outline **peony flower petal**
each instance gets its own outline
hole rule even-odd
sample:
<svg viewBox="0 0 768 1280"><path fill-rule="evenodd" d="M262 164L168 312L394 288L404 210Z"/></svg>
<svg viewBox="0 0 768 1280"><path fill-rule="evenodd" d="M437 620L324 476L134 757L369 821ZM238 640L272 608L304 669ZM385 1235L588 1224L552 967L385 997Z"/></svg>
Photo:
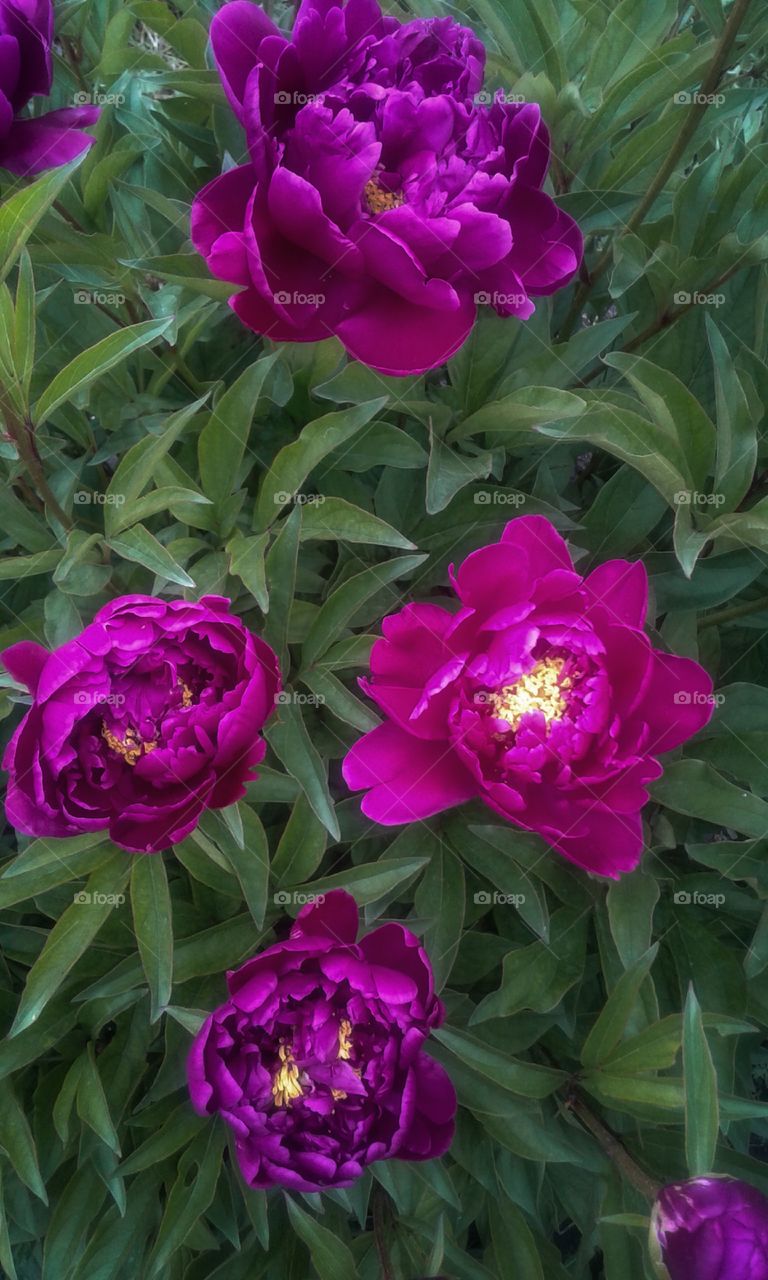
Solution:
<svg viewBox="0 0 768 1280"><path fill-rule="evenodd" d="M210 29L210 40L217 67L226 93L238 117L243 120L242 105L248 76L258 62L260 43L267 37L282 37L278 29L260 6L250 0L230 0L214 14Z"/></svg>
<svg viewBox="0 0 768 1280"><path fill-rule="evenodd" d="M612 621L634 627L642 627L645 621L648 602L648 587L647 574L642 561L631 562L618 560L607 562L597 567L584 581L584 588L590 601L590 608L603 608Z"/></svg>
<svg viewBox="0 0 768 1280"><path fill-rule="evenodd" d="M0 165L18 176L28 176L70 162L92 145L95 139L82 131L81 126L92 124L98 119L99 108L84 106L56 110L37 118L16 120L0 143Z"/></svg>
<svg viewBox="0 0 768 1280"><path fill-rule="evenodd" d="M21 641L6 649L0 656L4 665L14 680L27 686L31 693L35 693L42 670L49 656L48 651L42 646L35 642L27 641Z"/></svg>
<svg viewBox="0 0 768 1280"><path fill-rule="evenodd" d="M291 931L292 939L324 937L341 944L354 944L358 930L358 906L352 895L343 890L333 890L321 896L320 900L310 903L302 908Z"/></svg>
<svg viewBox="0 0 768 1280"><path fill-rule="evenodd" d="M477 794L477 785L446 743L416 739L394 725L385 723L367 734L355 744L345 759L343 769L344 778L351 790L370 787L361 807L367 816L384 825L393 825L427 817L464 802Z"/></svg>
<svg viewBox="0 0 768 1280"><path fill-rule="evenodd" d="M403 376L423 373L449 359L463 344L470 333L475 316L475 303L468 297L460 298L457 309L443 311L419 306L392 292L383 285L373 286L364 303L335 325L335 332L354 358L386 375Z"/></svg>
<svg viewBox="0 0 768 1280"><path fill-rule="evenodd" d="M701 666L693 660L655 651L650 670L650 679L642 703L637 707L636 714L647 722L649 731L648 751L657 754L673 749L695 734L709 722L714 710L715 703L712 693L713 686L711 679Z"/></svg>

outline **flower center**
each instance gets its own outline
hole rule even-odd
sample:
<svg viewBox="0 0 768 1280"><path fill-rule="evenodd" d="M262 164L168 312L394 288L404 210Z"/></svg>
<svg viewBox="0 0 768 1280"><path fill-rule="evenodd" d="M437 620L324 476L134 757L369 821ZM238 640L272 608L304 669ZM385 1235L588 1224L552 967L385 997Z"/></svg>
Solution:
<svg viewBox="0 0 768 1280"><path fill-rule="evenodd" d="M397 193L386 190L374 179L370 179L366 184L364 190L364 197L370 212L375 214L399 207L404 204L405 198L402 192Z"/></svg>
<svg viewBox="0 0 768 1280"><path fill-rule="evenodd" d="M142 741L134 729L129 727L126 731L125 738L121 740L108 727L103 720L101 734L110 749L122 756L128 765L135 766L142 754L148 754L158 746L157 740L147 742Z"/></svg>
<svg viewBox="0 0 768 1280"><path fill-rule="evenodd" d="M284 1044L280 1044L278 1054L281 1065L273 1078L272 1091L275 1105L288 1107L293 1099L304 1096L299 1080L299 1069L293 1058L291 1048Z"/></svg>
<svg viewBox="0 0 768 1280"><path fill-rule="evenodd" d="M512 684L505 686L497 693L491 695L489 701L493 715L509 724L514 731L518 728L523 717L532 712L541 712L548 725L551 721L563 719L568 705L565 693L572 686L571 678L560 679L565 659L549 657L538 661L530 671Z"/></svg>
<svg viewBox="0 0 768 1280"><path fill-rule="evenodd" d="M121 756L129 766L135 766L139 759L157 748L159 744L159 738L143 741L132 725L127 728L123 740L119 737L102 721L101 735L109 748ZM186 710L194 704L194 694L192 690L185 682L178 678L177 685L181 692L181 707Z"/></svg>
<svg viewBox="0 0 768 1280"><path fill-rule="evenodd" d="M339 1037L338 1058L341 1060L349 1060L351 1056L352 1045L350 1037L352 1028L350 1023L347 1019L343 1019L340 1024L339 1031Z"/></svg>
<svg viewBox="0 0 768 1280"><path fill-rule="evenodd" d="M294 1059L291 1046L281 1042L278 1049L280 1065L273 1078L272 1091L274 1102L277 1107L290 1106L291 1101L303 1096L300 1071ZM337 1060L348 1061L351 1057L353 1046L351 1040L352 1027L348 1019L343 1019L339 1026ZM348 1095L344 1090L332 1088L331 1093L334 1101L346 1099ZM359 1076L359 1070L353 1068Z"/></svg>

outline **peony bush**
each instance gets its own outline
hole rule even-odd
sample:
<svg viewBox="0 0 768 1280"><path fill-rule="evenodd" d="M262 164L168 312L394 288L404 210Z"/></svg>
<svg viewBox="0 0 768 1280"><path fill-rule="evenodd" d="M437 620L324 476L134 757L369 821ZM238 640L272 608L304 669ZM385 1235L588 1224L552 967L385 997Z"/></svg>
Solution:
<svg viewBox="0 0 768 1280"><path fill-rule="evenodd" d="M0 1273L22 1280L768 1280L767 579L765 22L752 0L688 6L381 4L376 0L195 0L0 0L0 704L3 798L0 892Z"/></svg>

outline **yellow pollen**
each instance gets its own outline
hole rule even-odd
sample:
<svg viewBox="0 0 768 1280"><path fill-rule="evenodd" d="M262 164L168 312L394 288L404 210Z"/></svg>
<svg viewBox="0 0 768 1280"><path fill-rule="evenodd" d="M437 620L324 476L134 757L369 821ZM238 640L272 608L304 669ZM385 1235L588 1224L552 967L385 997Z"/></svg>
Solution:
<svg viewBox="0 0 768 1280"><path fill-rule="evenodd" d="M380 213L401 206L406 199L402 193L389 192L382 188L375 179L370 179L366 184L364 190L364 197L371 213Z"/></svg>
<svg viewBox="0 0 768 1280"><path fill-rule="evenodd" d="M293 1099L303 1096L302 1088L299 1082L299 1069L293 1059L290 1047L281 1043L278 1052L281 1064L273 1079L272 1090L275 1105L288 1107Z"/></svg>
<svg viewBox="0 0 768 1280"><path fill-rule="evenodd" d="M494 716L508 723L512 729L517 729L524 715L536 711L541 712L548 724L563 717L568 705L564 694L572 685L570 678L560 679L560 674L564 665L564 658L546 658L536 663L530 671L515 682L502 688L500 692L490 696L489 701Z"/></svg>
<svg viewBox="0 0 768 1280"><path fill-rule="evenodd" d="M336 1101L345 1099L349 1096L344 1090L336 1089L332 1089L331 1091L333 1099Z"/></svg>
<svg viewBox="0 0 768 1280"><path fill-rule="evenodd" d="M101 735L106 742L108 747L123 757L126 763L131 766L135 766L142 754L148 754L158 746L158 741L143 742L138 736L135 730L129 727L126 731L125 740L120 740L107 726L103 721Z"/></svg>
<svg viewBox="0 0 768 1280"><path fill-rule="evenodd" d="M193 699L193 694L190 688L179 678L177 682L182 690L182 707L187 708L192 705Z"/></svg>
<svg viewBox="0 0 768 1280"><path fill-rule="evenodd" d="M349 1021L345 1019L341 1021L339 1029L339 1041L338 1058L341 1060L349 1060L351 1056L352 1045L350 1039L352 1027Z"/></svg>

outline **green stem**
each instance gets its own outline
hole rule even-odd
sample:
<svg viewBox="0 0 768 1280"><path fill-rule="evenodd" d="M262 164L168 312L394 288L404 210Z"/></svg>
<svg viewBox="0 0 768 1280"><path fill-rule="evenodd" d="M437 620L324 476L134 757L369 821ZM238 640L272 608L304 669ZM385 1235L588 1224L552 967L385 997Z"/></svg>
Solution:
<svg viewBox="0 0 768 1280"><path fill-rule="evenodd" d="M389 1198L383 1188L378 1184L374 1187L372 1208L374 1241L379 1260L381 1272L380 1280L394 1280L394 1274L390 1261L387 1240L391 1234L391 1210Z"/></svg>
<svg viewBox="0 0 768 1280"><path fill-rule="evenodd" d="M0 408L7 432L17 447L19 457L27 472L34 488L52 514L67 531L73 527L73 521L62 509L50 488L46 479L41 461L35 448L32 424L21 420L16 414L6 393L3 390L0 394Z"/></svg>
<svg viewBox="0 0 768 1280"><path fill-rule="evenodd" d="M664 312L633 338L617 350L619 354L630 354L656 334L669 327L691 310L695 303L691 302L670 308ZM697 292L705 294L714 293L742 268L740 260L717 279ZM572 385L576 388L584 387L607 370L599 363L587 374Z"/></svg>
<svg viewBox="0 0 768 1280"><path fill-rule="evenodd" d="M726 69L728 58L752 0L735 0L718 42L710 66L673 146L642 198L617 238L633 233L638 229L685 153L701 121ZM588 281L577 288L572 305L559 336L561 340L568 336L594 286L607 270L613 259L613 243L604 250L589 275Z"/></svg>
<svg viewBox="0 0 768 1280"><path fill-rule="evenodd" d="M621 1142L598 1118L579 1094L572 1094L568 1100L568 1107L597 1140L603 1151L624 1177L636 1190L651 1201L655 1201L662 1185L645 1173L629 1154Z"/></svg>
<svg viewBox="0 0 768 1280"><path fill-rule="evenodd" d="M722 609L706 616L700 623L701 629L722 624L763 610L768 609L768 596L762 596L756 600Z"/></svg>

